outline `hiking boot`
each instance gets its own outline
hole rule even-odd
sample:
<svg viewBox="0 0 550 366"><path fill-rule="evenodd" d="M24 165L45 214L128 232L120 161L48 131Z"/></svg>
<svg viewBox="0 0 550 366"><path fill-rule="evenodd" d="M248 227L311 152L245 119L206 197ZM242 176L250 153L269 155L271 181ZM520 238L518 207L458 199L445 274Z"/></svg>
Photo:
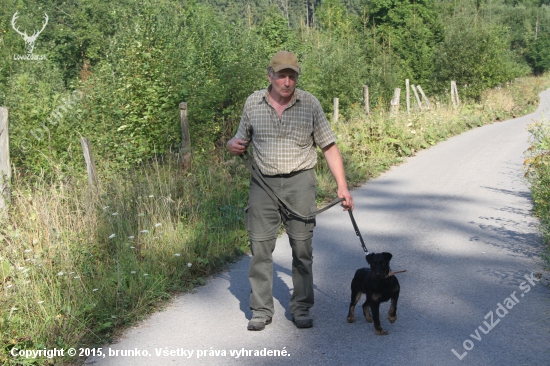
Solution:
<svg viewBox="0 0 550 366"><path fill-rule="evenodd" d="M313 320L309 313L301 313L294 316L293 317L293 321L295 324L297 328L311 328L313 325Z"/></svg>
<svg viewBox="0 0 550 366"><path fill-rule="evenodd" d="M247 329L253 331L260 331L264 329L265 325L269 325L272 321L272 317L268 316L253 316L251 320L250 320L248 324Z"/></svg>

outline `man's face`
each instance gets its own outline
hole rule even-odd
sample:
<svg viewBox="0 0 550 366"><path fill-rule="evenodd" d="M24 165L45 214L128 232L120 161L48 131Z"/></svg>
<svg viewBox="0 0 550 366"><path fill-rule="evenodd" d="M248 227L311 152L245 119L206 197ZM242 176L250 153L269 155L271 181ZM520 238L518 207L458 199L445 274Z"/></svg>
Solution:
<svg viewBox="0 0 550 366"><path fill-rule="evenodd" d="M283 98L288 98L293 94L298 77L297 73L291 69L284 69L277 72L276 71L272 77L268 75L268 78L272 86L272 92Z"/></svg>

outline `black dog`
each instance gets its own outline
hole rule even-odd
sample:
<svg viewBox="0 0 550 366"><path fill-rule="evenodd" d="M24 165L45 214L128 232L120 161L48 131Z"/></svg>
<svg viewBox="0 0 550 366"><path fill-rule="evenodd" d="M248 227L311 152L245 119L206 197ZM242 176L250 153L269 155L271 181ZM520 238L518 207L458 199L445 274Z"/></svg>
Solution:
<svg viewBox="0 0 550 366"><path fill-rule="evenodd" d="M347 321L352 324L355 320L354 312L355 306L360 299L362 294L366 294L366 301L362 306L366 321L370 323L374 321L375 334L380 335L384 335L388 334L380 325L379 309L380 303L385 302L391 299L391 305L388 314L388 320L393 324L396 320L397 302L400 290L400 286L396 276L392 275L388 276L390 269L389 263L392 257L391 253L384 252L380 253L370 253L365 257L371 268L362 268L357 270L351 284L351 299Z"/></svg>

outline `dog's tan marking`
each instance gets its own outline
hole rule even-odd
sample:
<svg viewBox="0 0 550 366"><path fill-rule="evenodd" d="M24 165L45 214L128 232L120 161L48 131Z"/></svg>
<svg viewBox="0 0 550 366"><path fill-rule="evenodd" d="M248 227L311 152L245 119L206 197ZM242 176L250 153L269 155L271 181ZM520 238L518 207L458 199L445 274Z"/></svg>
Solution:
<svg viewBox="0 0 550 366"><path fill-rule="evenodd" d="M373 321L373 319L370 313L370 306L369 306L366 304L364 304L363 307L363 311L365 318L368 323L372 323Z"/></svg>
<svg viewBox="0 0 550 366"><path fill-rule="evenodd" d="M388 319L392 324L396 321L397 317L397 315L392 315L392 313L395 313L395 308L392 306L390 306L390 308L388 312Z"/></svg>
<svg viewBox="0 0 550 366"><path fill-rule="evenodd" d="M355 322L355 315L354 317L355 306L360 299L362 295L362 292L358 292L357 294L353 305L350 305L350 308L348 314L347 321L348 323L352 323Z"/></svg>
<svg viewBox="0 0 550 366"><path fill-rule="evenodd" d="M375 334L380 335L387 335L388 333L388 332L381 328L381 330L376 330L375 328Z"/></svg>
<svg viewBox="0 0 550 366"><path fill-rule="evenodd" d="M378 302L379 298L380 300L381 294L379 293L375 293L372 295L372 299L374 302Z"/></svg>
<svg viewBox="0 0 550 366"><path fill-rule="evenodd" d="M351 306L348 314L347 321L349 323L353 323L355 322L355 318L353 312L354 314L355 306Z"/></svg>

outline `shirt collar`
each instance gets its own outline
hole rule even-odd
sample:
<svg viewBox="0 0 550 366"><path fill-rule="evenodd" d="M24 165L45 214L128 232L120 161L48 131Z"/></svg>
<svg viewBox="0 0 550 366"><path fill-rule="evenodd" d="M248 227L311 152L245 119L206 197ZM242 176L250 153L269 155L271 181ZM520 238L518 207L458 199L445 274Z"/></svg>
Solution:
<svg viewBox="0 0 550 366"><path fill-rule="evenodd" d="M292 106L297 102L300 101L300 90L296 88L295 89L291 101L287 107L288 108ZM273 85L269 85L267 89L265 89L265 92L263 98L268 105L270 105L269 100L269 94L271 90L272 86Z"/></svg>

